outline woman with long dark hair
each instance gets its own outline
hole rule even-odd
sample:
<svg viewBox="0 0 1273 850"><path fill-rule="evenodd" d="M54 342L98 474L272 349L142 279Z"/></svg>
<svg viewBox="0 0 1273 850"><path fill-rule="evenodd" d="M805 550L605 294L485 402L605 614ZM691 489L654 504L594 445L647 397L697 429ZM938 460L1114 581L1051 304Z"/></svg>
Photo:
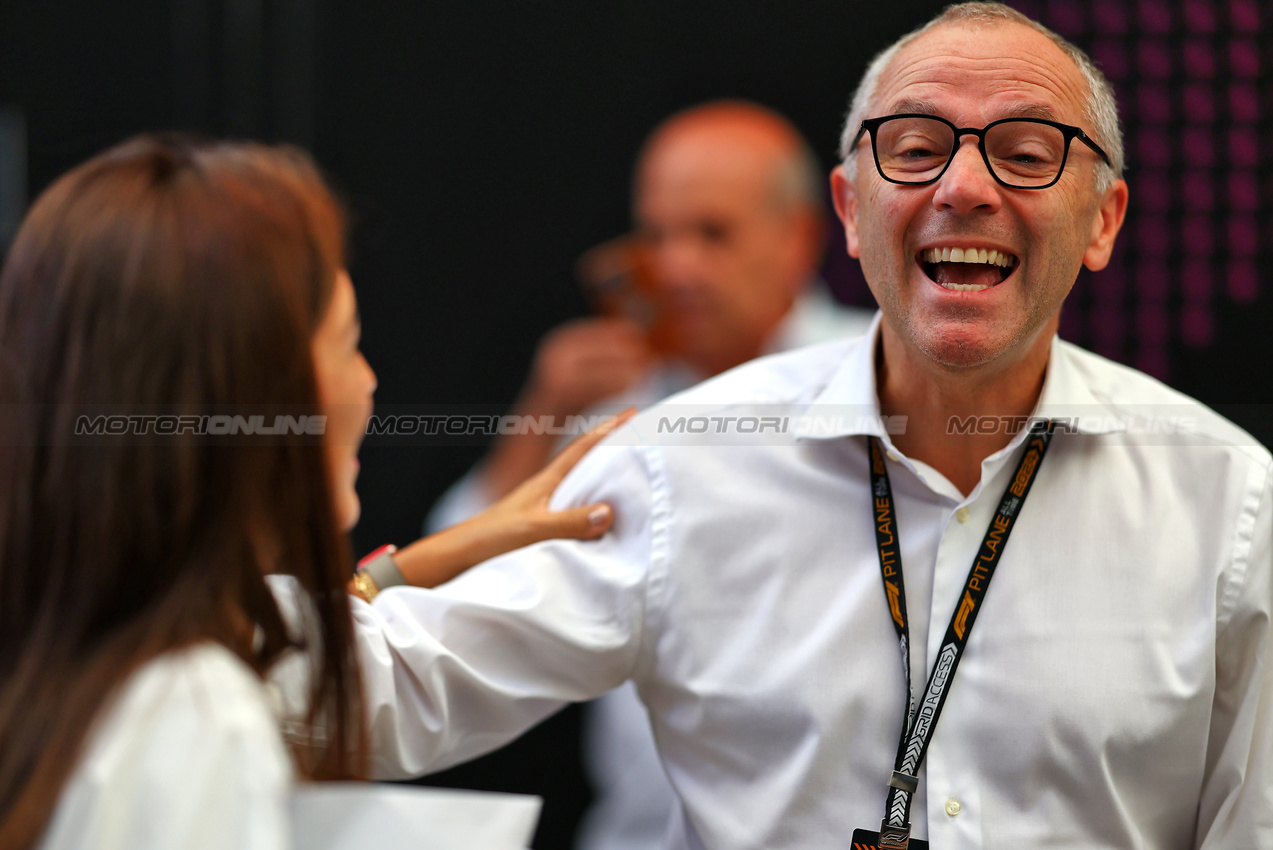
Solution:
<svg viewBox="0 0 1273 850"><path fill-rule="evenodd" d="M367 736L345 584L353 573L345 531L357 520L356 454L370 411L375 378L359 351L354 292L345 271L343 214L307 156L294 149L142 137L110 150L64 175L36 201L11 248L0 286L0 848L282 847L288 844L286 793L294 779L360 778L365 772ZM478 522L404 549L397 562L412 583L433 584L486 557L549 536L597 537L610 523L601 505L550 515L546 495L586 444ZM264 674L289 654L309 664L308 716L282 737ZM208 422L255 415L285 423L282 435L210 436ZM265 577L287 573L304 603L285 621ZM84 422L140 422L126 433L85 434Z"/></svg>

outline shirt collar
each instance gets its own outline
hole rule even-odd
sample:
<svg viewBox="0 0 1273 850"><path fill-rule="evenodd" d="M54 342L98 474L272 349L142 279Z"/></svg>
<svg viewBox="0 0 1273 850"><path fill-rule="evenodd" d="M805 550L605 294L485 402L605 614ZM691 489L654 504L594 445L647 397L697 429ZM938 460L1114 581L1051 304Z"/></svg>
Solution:
<svg viewBox="0 0 1273 850"><path fill-rule="evenodd" d="M826 386L802 413L794 431L796 439L829 439L866 435L887 438L887 434L905 432L905 416L883 417L879 408L874 359L878 348L882 313L877 313L867 333L853 346ZM1082 372L1074 362L1068 344L1053 336L1045 380L1033 418L1048 418L1060 422L1065 430L1087 434L1106 434L1127 430L1119 414L1094 395Z"/></svg>

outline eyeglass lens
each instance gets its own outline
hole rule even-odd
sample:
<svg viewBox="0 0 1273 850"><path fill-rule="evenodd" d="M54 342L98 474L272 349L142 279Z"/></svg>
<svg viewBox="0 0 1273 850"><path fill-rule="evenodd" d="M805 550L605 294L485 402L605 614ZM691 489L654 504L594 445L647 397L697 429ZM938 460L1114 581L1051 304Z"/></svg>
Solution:
<svg viewBox="0 0 1273 850"><path fill-rule="evenodd" d="M1046 185L1056 179L1065 159L1067 141L1063 131L1045 124L1015 120L996 124L985 133L985 149L992 171L1006 183L1024 187ZM938 120L918 117L892 119L882 122L873 134L879 166L883 174L890 179L906 183L923 183L935 179L946 166L956 145L956 134L950 126Z"/></svg>

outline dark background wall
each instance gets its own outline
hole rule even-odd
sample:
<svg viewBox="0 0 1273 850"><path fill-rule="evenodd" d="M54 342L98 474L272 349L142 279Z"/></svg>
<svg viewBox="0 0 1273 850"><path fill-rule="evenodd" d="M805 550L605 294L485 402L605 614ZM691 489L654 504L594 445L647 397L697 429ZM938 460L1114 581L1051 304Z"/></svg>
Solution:
<svg viewBox="0 0 1273 850"><path fill-rule="evenodd" d="M870 54L937 11L941 3L852 3L841 0L620 0L356 2L341 0L150 0L91 2L0 0L0 248L6 240L6 210L80 160L140 130L171 128L299 143L311 149L345 195L354 217L352 271L362 304L365 352L380 376L379 404L506 405L517 392L538 338L554 324L585 312L570 269L581 250L627 229L629 167L647 130L673 110L710 98L741 95L788 113L829 168L849 94ZM1064 317L1063 334L1104 354L1139 366L1227 412L1267 442L1273 434L1270 347L1271 141L1273 43L1256 35L1273 22L1267 2L1022 0L1021 6L1093 50L1114 78L1128 127L1133 207L1112 269L1080 279ZM353 536L357 552L415 537L428 504L481 454L481 445L366 445L360 485L365 517ZM443 774L436 782L546 793L548 802L536 847L565 847L586 793L577 766L577 711L553 719L505 752ZM844 300L870 303L854 264L840 256L832 276ZM5 167L25 143L25 168Z"/></svg>

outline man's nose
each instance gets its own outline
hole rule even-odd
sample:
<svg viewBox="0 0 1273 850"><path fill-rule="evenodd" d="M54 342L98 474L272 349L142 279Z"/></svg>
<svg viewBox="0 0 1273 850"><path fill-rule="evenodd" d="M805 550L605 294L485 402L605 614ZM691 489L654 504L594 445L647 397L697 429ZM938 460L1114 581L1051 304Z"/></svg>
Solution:
<svg viewBox="0 0 1273 850"><path fill-rule="evenodd" d="M999 208L1002 198L999 186L990 172L982 156L975 137L965 136L961 141L949 166L938 182L933 201L938 208L963 214L979 210L991 213Z"/></svg>

